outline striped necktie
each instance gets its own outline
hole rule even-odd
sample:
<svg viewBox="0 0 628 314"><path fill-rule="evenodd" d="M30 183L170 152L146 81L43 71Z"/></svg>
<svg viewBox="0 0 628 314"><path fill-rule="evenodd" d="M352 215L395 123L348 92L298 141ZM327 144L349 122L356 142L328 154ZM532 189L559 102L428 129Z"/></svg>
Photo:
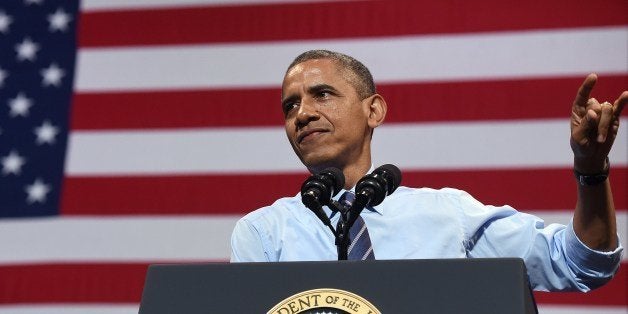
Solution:
<svg viewBox="0 0 628 314"><path fill-rule="evenodd" d="M369 233L363 218L359 216L349 231L349 236L350 244L348 250L348 260L374 260L375 258L374 253L370 239ZM340 197L339 203L347 209L350 208L356 196L351 192L347 191Z"/></svg>

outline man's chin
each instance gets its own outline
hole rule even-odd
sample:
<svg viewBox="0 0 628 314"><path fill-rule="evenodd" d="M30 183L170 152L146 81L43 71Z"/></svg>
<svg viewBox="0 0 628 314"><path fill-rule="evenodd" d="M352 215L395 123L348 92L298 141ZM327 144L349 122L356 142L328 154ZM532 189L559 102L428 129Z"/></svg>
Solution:
<svg viewBox="0 0 628 314"><path fill-rule="evenodd" d="M334 161L336 159L330 157L322 156L306 156L301 158L302 163L304 164L311 173L317 173L329 167L338 167Z"/></svg>

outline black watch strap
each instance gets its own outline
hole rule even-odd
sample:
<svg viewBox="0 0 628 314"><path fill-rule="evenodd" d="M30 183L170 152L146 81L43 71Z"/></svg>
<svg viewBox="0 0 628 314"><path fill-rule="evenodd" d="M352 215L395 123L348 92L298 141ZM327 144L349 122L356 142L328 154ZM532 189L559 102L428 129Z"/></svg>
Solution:
<svg viewBox="0 0 628 314"><path fill-rule="evenodd" d="M574 169L574 174L578 182L582 186L592 186L597 185L607 180L609 175L610 164L607 156L606 161L606 167L604 172L596 174L586 175L579 172Z"/></svg>

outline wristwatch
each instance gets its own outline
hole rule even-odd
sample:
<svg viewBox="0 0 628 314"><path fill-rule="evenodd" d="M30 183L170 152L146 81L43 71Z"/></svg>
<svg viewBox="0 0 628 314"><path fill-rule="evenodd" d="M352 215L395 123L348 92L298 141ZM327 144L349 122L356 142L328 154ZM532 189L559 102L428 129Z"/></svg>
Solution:
<svg viewBox="0 0 628 314"><path fill-rule="evenodd" d="M605 169L602 173L587 175L583 174L579 172L574 169L574 174L578 182L582 186L594 186L599 184L607 180L609 173L610 165L608 156L606 159L606 165Z"/></svg>

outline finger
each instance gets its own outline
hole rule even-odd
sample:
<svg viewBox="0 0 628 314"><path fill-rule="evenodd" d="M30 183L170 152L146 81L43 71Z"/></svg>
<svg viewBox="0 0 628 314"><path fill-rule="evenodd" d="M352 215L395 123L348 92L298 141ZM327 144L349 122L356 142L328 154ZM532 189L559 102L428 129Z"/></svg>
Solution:
<svg viewBox="0 0 628 314"><path fill-rule="evenodd" d="M587 100L586 107L582 108L582 112L578 113L576 112L572 112L572 131L576 132L572 134L577 138L582 138L591 136L592 134L596 134L599 117L601 110L601 106L595 98L591 98Z"/></svg>
<svg viewBox="0 0 628 314"><path fill-rule="evenodd" d="M601 112L602 106L595 98L591 98L587 100L586 106L586 110L592 110L597 114L599 115Z"/></svg>
<svg viewBox="0 0 628 314"><path fill-rule="evenodd" d="M572 125L572 138L579 143L583 141L589 142L590 141L596 141L592 138L597 134L597 128L599 120L599 114L592 110L587 110L583 116L577 119L577 123Z"/></svg>
<svg viewBox="0 0 628 314"><path fill-rule="evenodd" d="M597 143L601 143L605 142L608 133L609 127L613 118L613 107L609 102L604 102L601 106L601 112L600 116L597 131L598 129Z"/></svg>
<svg viewBox="0 0 628 314"><path fill-rule="evenodd" d="M614 103L613 108L614 118L619 118L623 109L628 103L628 91L624 91L620 96Z"/></svg>
<svg viewBox="0 0 628 314"><path fill-rule="evenodd" d="M597 75L592 73L587 76L582 84L579 89L573 104L574 109L576 108L580 108L580 111L584 112L584 108L586 107L591 92L597 80Z"/></svg>

